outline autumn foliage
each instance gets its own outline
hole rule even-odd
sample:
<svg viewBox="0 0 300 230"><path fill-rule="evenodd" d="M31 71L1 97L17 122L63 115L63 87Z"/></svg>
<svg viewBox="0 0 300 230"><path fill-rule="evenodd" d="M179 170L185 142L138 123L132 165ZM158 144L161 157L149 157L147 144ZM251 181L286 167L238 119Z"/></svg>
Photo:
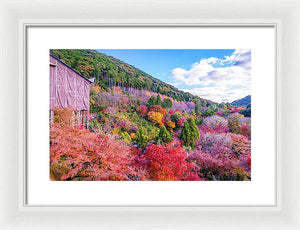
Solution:
<svg viewBox="0 0 300 230"><path fill-rule="evenodd" d="M98 135L85 129L75 129L69 126L62 128L57 124L51 125L50 134L50 161L52 173L56 180L141 180L145 179L144 175L132 166L134 157L131 153L130 147L123 142L108 136ZM64 174L57 174L55 171L56 168L62 168L66 169Z"/></svg>
<svg viewBox="0 0 300 230"><path fill-rule="evenodd" d="M148 110L147 106L143 105L141 105L137 108L137 112L143 117L145 117L147 114Z"/></svg>
<svg viewBox="0 0 300 230"><path fill-rule="evenodd" d="M147 115L148 115L148 119L155 124L162 125L163 123L163 121L162 120L164 115L162 113L153 111L149 111Z"/></svg>
<svg viewBox="0 0 300 230"><path fill-rule="evenodd" d="M89 114L89 125L88 129L74 123L76 118L74 112L70 109L55 109L53 122L50 126L50 175L52 180L124 180L128 181L139 180L172 181L227 180L251 180L251 118L237 112L242 108L226 108L213 106L201 107L199 103L171 100L173 105L163 107L166 97L157 95L152 92L135 90L132 94L123 91L120 87L113 87L108 91L95 85L91 91L90 101L93 112Z"/></svg>
<svg viewBox="0 0 300 230"><path fill-rule="evenodd" d="M180 142L173 141L168 144L164 145L151 145L146 149L145 156L149 163L149 167L148 165L150 175L150 179L155 180L161 181L184 180L191 176L191 172L193 168L191 164L186 162L186 154L184 150L181 146ZM194 175L194 180L200 180L200 178Z"/></svg>

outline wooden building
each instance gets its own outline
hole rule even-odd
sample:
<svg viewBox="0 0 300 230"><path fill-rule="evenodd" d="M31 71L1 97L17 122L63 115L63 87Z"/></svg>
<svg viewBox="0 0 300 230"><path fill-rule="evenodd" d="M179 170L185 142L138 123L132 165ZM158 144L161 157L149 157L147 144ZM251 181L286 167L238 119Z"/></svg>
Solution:
<svg viewBox="0 0 300 230"><path fill-rule="evenodd" d="M53 112L56 107L62 109L66 108L70 109L74 111L75 125L82 125L87 128L88 126L89 104L89 97L90 87L92 82L54 56L50 54L50 122L53 122Z"/></svg>

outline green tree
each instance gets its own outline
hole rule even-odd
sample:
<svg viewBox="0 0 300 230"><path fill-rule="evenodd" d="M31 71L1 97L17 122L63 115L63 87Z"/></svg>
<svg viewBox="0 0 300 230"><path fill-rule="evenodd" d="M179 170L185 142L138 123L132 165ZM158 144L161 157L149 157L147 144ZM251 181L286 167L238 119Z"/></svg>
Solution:
<svg viewBox="0 0 300 230"><path fill-rule="evenodd" d="M168 143L173 140L171 135L168 131L164 125L163 124L160 128L160 129L159 133L157 137L157 141L159 140L163 142L164 143Z"/></svg>
<svg viewBox="0 0 300 230"><path fill-rule="evenodd" d="M200 125L200 121L197 116L196 118L195 116L195 123L196 125Z"/></svg>
<svg viewBox="0 0 300 230"><path fill-rule="evenodd" d="M199 139L200 135L199 129L198 128L195 122L195 119L193 118L189 118L188 120L190 127L191 134L194 139Z"/></svg>
<svg viewBox="0 0 300 230"><path fill-rule="evenodd" d="M216 104L211 104L208 108L213 111L216 112L217 111L217 107Z"/></svg>
<svg viewBox="0 0 300 230"><path fill-rule="evenodd" d="M179 112L175 112L175 113L171 115L171 120L176 124L177 124L179 119L181 118L181 114Z"/></svg>
<svg viewBox="0 0 300 230"><path fill-rule="evenodd" d="M223 101L220 105L219 103L219 107L225 109L227 109L227 107L225 103Z"/></svg>
<svg viewBox="0 0 300 230"><path fill-rule="evenodd" d="M225 117L229 115L230 114L230 110L227 109L223 111L223 117Z"/></svg>
<svg viewBox="0 0 300 230"><path fill-rule="evenodd" d="M152 95L149 99L147 104L148 106L152 106L156 104L156 98L153 96Z"/></svg>
<svg viewBox="0 0 300 230"><path fill-rule="evenodd" d="M145 133L145 131L143 127L142 127L137 131L136 136L135 138L139 148L143 148L146 147L146 146L148 142L149 138Z"/></svg>
<svg viewBox="0 0 300 230"><path fill-rule="evenodd" d="M130 143L131 142L131 138L129 134L125 131L123 132L121 132L121 136L122 136L125 142Z"/></svg>
<svg viewBox="0 0 300 230"><path fill-rule="evenodd" d="M195 147L195 141L200 138L200 133L196 124L195 125L195 120L192 118L188 118L184 123L184 125L181 132L180 139L184 141L183 145L187 147L191 147L193 150Z"/></svg>
<svg viewBox="0 0 300 230"><path fill-rule="evenodd" d="M162 105L162 102L160 94L158 94L156 100L156 105Z"/></svg>
<svg viewBox="0 0 300 230"><path fill-rule="evenodd" d="M169 98L165 98L162 103L162 107L167 108L171 108L173 105L172 100Z"/></svg>
<svg viewBox="0 0 300 230"><path fill-rule="evenodd" d="M197 100L195 103L195 111L196 115L199 115L201 112L201 104L200 100Z"/></svg>
<svg viewBox="0 0 300 230"><path fill-rule="evenodd" d="M187 121L185 121L180 135L180 139L183 140L183 145L187 147L188 147L190 143L190 139L191 135L190 127Z"/></svg>
<svg viewBox="0 0 300 230"><path fill-rule="evenodd" d="M211 110L209 107L207 110L203 112L203 116L208 117L206 116L211 116L216 114L216 112Z"/></svg>
<svg viewBox="0 0 300 230"><path fill-rule="evenodd" d="M203 117L201 117L201 119L199 121L199 125L202 125L204 121Z"/></svg>
<svg viewBox="0 0 300 230"><path fill-rule="evenodd" d="M196 117L196 114L194 110L192 110L191 113L192 116L195 117Z"/></svg>

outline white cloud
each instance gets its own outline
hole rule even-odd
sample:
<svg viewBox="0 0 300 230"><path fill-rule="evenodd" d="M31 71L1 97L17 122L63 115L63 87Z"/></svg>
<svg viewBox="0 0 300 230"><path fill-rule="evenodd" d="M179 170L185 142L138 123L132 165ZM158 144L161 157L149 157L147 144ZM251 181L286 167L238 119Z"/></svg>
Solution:
<svg viewBox="0 0 300 230"><path fill-rule="evenodd" d="M194 63L190 69L188 70L181 68L176 68L171 71L172 75L171 78L174 82L173 85L180 85L183 90L202 97L208 99L218 102L230 102L250 94L251 80L251 51L243 49L244 50L235 50L231 56L227 56L222 59L220 59L213 57L202 59L197 63ZM190 87L195 85L195 88Z"/></svg>
<svg viewBox="0 0 300 230"><path fill-rule="evenodd" d="M185 89L181 89L181 90L192 93L192 94L200 96L200 97L208 99L217 102L231 102L235 100L239 99L251 94L250 89L246 88L232 89L227 89L223 87L203 87L201 88Z"/></svg>

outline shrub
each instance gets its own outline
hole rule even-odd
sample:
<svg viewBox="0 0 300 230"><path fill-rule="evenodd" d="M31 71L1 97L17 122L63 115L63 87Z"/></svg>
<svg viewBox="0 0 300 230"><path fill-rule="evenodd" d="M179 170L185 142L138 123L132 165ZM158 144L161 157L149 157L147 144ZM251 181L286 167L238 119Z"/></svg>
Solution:
<svg viewBox="0 0 300 230"><path fill-rule="evenodd" d="M54 113L54 117L53 119L54 123L58 123L62 126L70 125L72 124L74 119L73 118L73 111L70 109L65 109L55 108Z"/></svg>
<svg viewBox="0 0 300 230"><path fill-rule="evenodd" d="M221 116L223 115L223 112L222 111L218 111L217 113L216 111L216 115Z"/></svg>
<svg viewBox="0 0 300 230"><path fill-rule="evenodd" d="M155 126L149 121L145 119L140 116L135 112L130 112L132 113L124 113L125 116L134 124L138 127L135 131L130 131L130 133L132 132L136 133L139 128L139 127L143 127L149 138L149 140L151 140L155 138L159 132L159 128L158 128Z"/></svg>
<svg viewBox="0 0 300 230"><path fill-rule="evenodd" d="M215 156L219 154L227 153L227 154L231 153L231 136L228 134L223 134L211 133L207 132L209 133L205 133L201 139L201 143L202 149L203 152L209 154L213 156Z"/></svg>
<svg viewBox="0 0 300 230"><path fill-rule="evenodd" d="M178 127L183 127L184 125L184 119L183 118L179 118L177 124Z"/></svg>
<svg viewBox="0 0 300 230"><path fill-rule="evenodd" d="M209 154L205 154L198 150L195 150L189 155L188 160L190 162L194 165L199 177L205 178L207 180L217 180L221 181L228 180L234 181L251 180L250 174L249 174L246 169L240 166L240 162L236 158L232 158L230 155L222 154L216 156L212 156Z"/></svg>
<svg viewBox="0 0 300 230"><path fill-rule="evenodd" d="M51 164L52 175L56 175L57 180L134 180L132 179L140 180L144 179L144 175L136 171L133 166L133 157L131 154L130 148L122 141L120 141L108 136L99 135L84 129L75 129L70 126L61 127L57 124L53 124L50 129L50 166ZM57 178L58 174L60 178Z"/></svg>
<svg viewBox="0 0 300 230"><path fill-rule="evenodd" d="M228 123L228 127L229 125L230 132L238 134L240 133L240 128L238 120L229 120Z"/></svg>
<svg viewBox="0 0 300 230"><path fill-rule="evenodd" d="M167 113L167 111L160 105L154 105L149 107L149 111L152 111L162 113L164 117Z"/></svg>
<svg viewBox="0 0 300 230"><path fill-rule="evenodd" d="M137 108L137 110L138 114L142 116L143 117L145 117L147 114L148 110L147 106L141 105Z"/></svg>
<svg viewBox="0 0 300 230"><path fill-rule="evenodd" d="M208 128L215 129L217 127L227 127L228 123L226 119L222 117L215 115L208 117L205 118L203 123L204 125L210 127Z"/></svg>
<svg viewBox="0 0 300 230"><path fill-rule="evenodd" d="M251 122L250 118L246 117L246 118L242 115L238 113L234 113L229 116L228 117L228 127L230 128L230 132L237 134L241 134L246 136L250 138L251 136L251 126L250 122Z"/></svg>
<svg viewBox="0 0 300 230"><path fill-rule="evenodd" d="M89 129L92 131L96 132L102 129L102 127L100 123L99 123L97 119L92 119L89 123Z"/></svg>
<svg viewBox="0 0 300 230"><path fill-rule="evenodd" d="M223 111L223 117L228 117L226 116L230 115L230 110L226 109Z"/></svg>
<svg viewBox="0 0 300 230"><path fill-rule="evenodd" d="M155 124L161 125L163 124L162 120L163 118L163 114L159 112L149 111L148 114L148 119Z"/></svg>
<svg viewBox="0 0 300 230"><path fill-rule="evenodd" d="M150 179L157 181L165 181L182 180L186 180L190 175L191 170L193 169L192 165L186 162L186 154L184 150L180 145L181 142L173 141L165 145L151 145L146 149L145 156L148 161L148 166L150 177Z"/></svg>
<svg viewBox="0 0 300 230"><path fill-rule="evenodd" d="M251 144L250 140L246 137L245 136L231 133L228 134L231 136L231 143L232 153L236 155L237 156L250 154L251 152Z"/></svg>
<svg viewBox="0 0 300 230"><path fill-rule="evenodd" d="M237 134L240 134L241 130L239 119L243 117L243 115L237 113L233 113L228 116L228 126L230 130L230 132Z"/></svg>
<svg viewBox="0 0 300 230"><path fill-rule="evenodd" d="M205 110L202 114L205 118L206 117L211 116L216 114L216 112L210 109Z"/></svg>
<svg viewBox="0 0 300 230"><path fill-rule="evenodd" d="M240 132L241 134L249 138L250 140L251 136L251 126L247 125L248 124L243 124L242 126L241 124Z"/></svg>
<svg viewBox="0 0 300 230"><path fill-rule="evenodd" d="M175 123L171 120L170 119L167 123L167 124L170 129L174 129L175 127Z"/></svg>

